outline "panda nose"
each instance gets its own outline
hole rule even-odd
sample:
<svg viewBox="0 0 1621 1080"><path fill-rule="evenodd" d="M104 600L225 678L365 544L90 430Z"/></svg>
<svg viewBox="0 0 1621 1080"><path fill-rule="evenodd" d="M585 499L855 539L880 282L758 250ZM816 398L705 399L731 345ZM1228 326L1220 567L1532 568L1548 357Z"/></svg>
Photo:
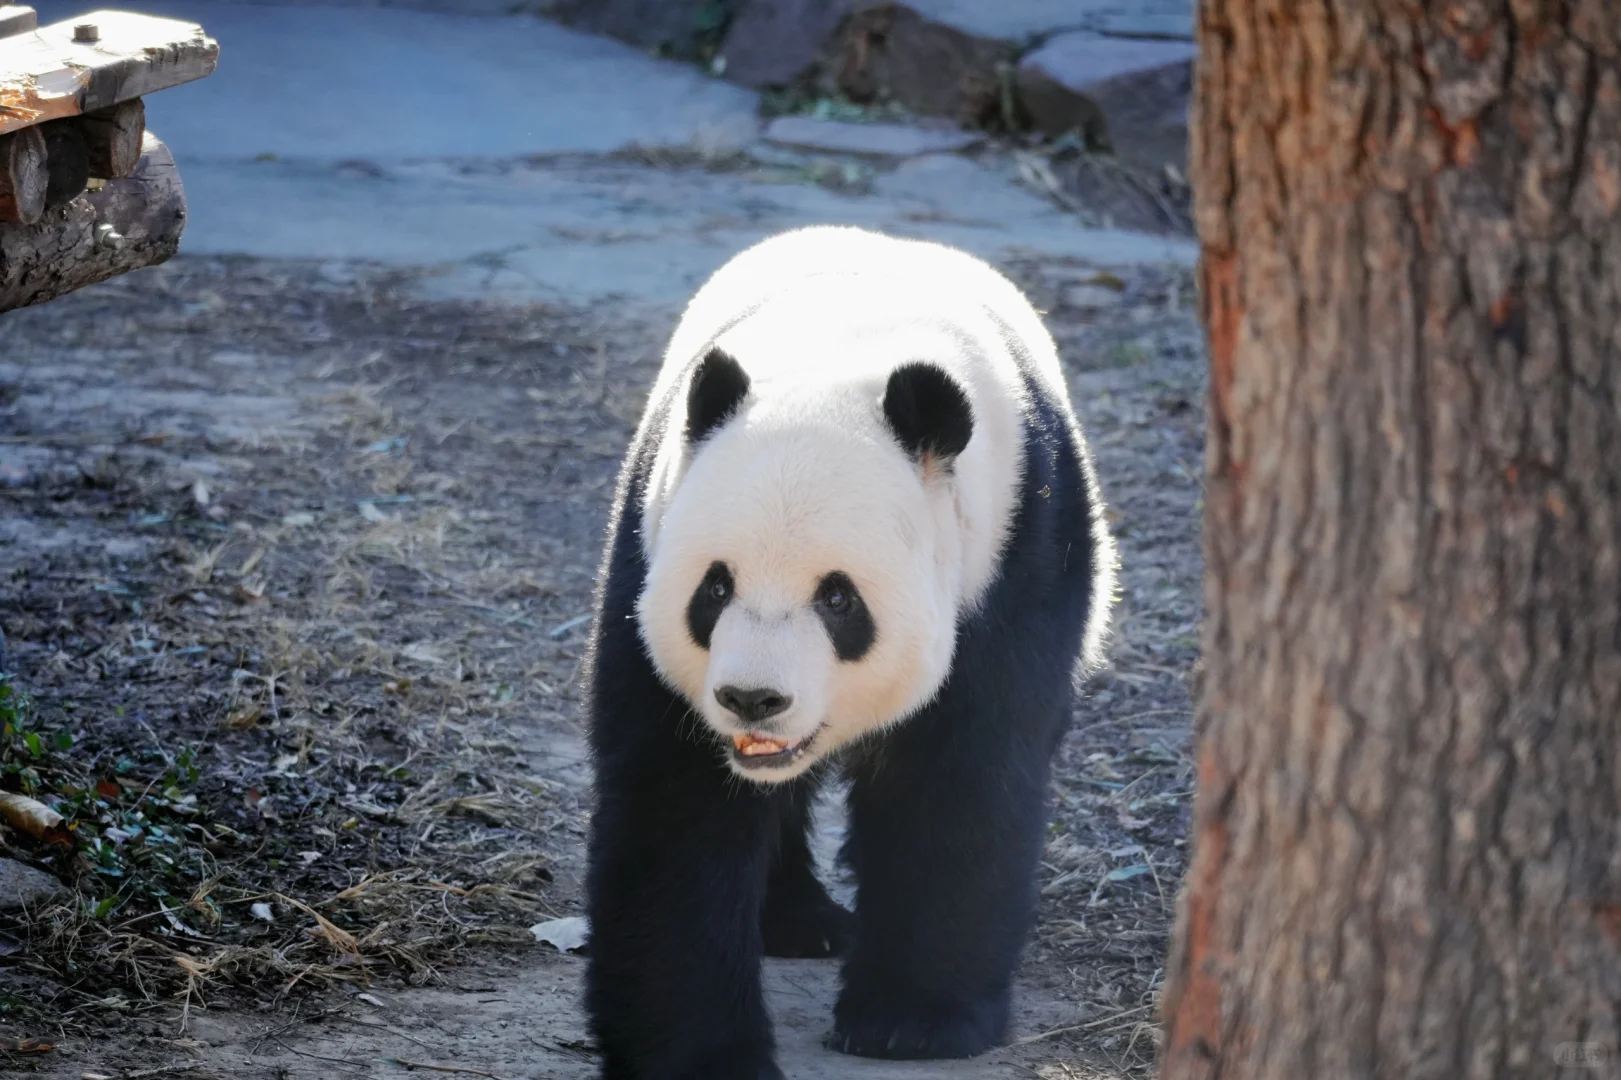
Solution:
<svg viewBox="0 0 1621 1080"><path fill-rule="evenodd" d="M746 723L757 724L788 709L792 702L791 696L784 695L772 689L743 689L728 685L716 688L715 695L718 702Z"/></svg>

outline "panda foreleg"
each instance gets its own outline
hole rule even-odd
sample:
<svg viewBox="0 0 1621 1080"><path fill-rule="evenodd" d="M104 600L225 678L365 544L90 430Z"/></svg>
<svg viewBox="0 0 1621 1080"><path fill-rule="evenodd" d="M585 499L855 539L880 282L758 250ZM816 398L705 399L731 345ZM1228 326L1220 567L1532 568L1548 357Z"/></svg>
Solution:
<svg viewBox="0 0 1621 1080"><path fill-rule="evenodd" d="M823 958L845 954L853 937L855 916L832 898L816 874L814 857L807 837L819 778L811 777L795 783L791 800L784 806L779 843L771 867L761 918L761 930L766 956L786 958Z"/></svg>
<svg viewBox="0 0 1621 1080"><path fill-rule="evenodd" d="M890 733L872 755L851 770L849 857L858 881L856 941L845 964L830 1047L859 1056L905 1059L970 1058L1004 1042L1009 1028L1012 980L1034 911L1034 875L1043 839L1052 736L1063 715L1057 696L1068 702L1067 688L1046 694L1015 694L993 713L959 687Z"/></svg>
<svg viewBox="0 0 1621 1080"><path fill-rule="evenodd" d="M759 919L779 815L770 795L734 783L719 762L683 761L678 751L670 761L600 778L588 884L591 926L586 1000L610 1080L778 1080L771 1024L762 999Z"/></svg>

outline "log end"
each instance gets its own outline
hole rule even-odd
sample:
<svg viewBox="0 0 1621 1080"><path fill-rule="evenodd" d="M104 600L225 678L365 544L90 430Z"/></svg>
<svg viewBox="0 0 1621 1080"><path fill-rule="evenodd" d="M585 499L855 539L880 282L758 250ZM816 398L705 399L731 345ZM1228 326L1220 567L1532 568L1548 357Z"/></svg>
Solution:
<svg viewBox="0 0 1621 1080"><path fill-rule="evenodd" d="M140 157L130 177L109 180L97 191L84 193L58 208L47 210L37 224L0 223L0 312L40 303L124 273L164 262L177 252L186 221L186 202L178 171L168 148L152 134L145 133Z"/></svg>

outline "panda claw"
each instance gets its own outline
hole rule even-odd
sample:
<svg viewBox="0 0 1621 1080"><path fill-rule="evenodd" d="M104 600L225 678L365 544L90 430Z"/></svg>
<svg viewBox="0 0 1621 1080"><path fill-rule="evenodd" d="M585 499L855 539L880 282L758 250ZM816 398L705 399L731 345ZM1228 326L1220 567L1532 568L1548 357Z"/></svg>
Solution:
<svg viewBox="0 0 1621 1080"><path fill-rule="evenodd" d="M1008 1009L1005 999L991 999L976 1003L963 1002L950 1005L935 1003L931 1006L910 1005L887 993L882 998L860 1006L846 995L835 1010L835 1034L830 1043L840 1052L856 1056L900 1060L967 1058L977 1056L1005 1041Z"/></svg>

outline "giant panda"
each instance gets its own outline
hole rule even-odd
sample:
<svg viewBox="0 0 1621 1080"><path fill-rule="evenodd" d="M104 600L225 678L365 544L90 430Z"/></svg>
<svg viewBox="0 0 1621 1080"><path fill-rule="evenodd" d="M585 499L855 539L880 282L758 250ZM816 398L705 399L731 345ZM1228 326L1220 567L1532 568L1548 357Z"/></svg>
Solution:
<svg viewBox="0 0 1621 1080"><path fill-rule="evenodd" d="M676 327L617 484L584 675L595 783L587 881L590 940L585 999L608 1080L758 1080L781 1076L761 987L761 956L844 956L829 1045L848 1054L889 1058L971 1057L1006 1040L1012 980L1032 916L1052 757L1070 718L1078 677L1099 660L1113 594L1115 557L1089 452L1072 410L1052 338L1018 288L988 265L956 249L844 227L813 227L772 237L732 258L695 293ZM816 786L834 769L848 782L846 859L857 881L854 914L834 902L816 876L805 829Z"/></svg>

